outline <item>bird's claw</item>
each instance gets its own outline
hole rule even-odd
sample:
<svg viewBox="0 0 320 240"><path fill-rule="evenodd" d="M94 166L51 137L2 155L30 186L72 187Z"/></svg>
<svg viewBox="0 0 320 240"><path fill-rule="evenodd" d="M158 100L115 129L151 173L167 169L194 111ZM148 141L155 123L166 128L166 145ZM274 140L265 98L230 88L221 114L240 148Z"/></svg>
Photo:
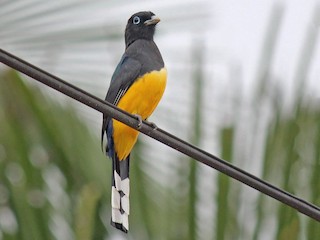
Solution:
<svg viewBox="0 0 320 240"><path fill-rule="evenodd" d="M142 123L143 123L142 118L141 116L137 114L133 114L135 118L136 118L138 122L137 127L137 129L141 129ZM155 123L151 122L150 122L146 120L146 122L152 126L153 130L157 130L158 128L158 127Z"/></svg>
<svg viewBox="0 0 320 240"><path fill-rule="evenodd" d="M139 115L138 114L134 114L134 115L138 121L137 128L137 129L141 129L142 123L142 117Z"/></svg>

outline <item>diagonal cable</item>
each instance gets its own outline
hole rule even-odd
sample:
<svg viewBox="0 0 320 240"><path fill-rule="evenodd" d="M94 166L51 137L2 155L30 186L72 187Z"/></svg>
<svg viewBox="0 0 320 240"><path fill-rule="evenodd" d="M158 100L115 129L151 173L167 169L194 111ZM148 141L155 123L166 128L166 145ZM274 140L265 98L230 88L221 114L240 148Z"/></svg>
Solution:
<svg viewBox="0 0 320 240"><path fill-rule="evenodd" d="M307 201L297 197L237 167L195 146L194 146L159 128L155 129L153 125L144 121L138 130L139 120L134 116L101 99L100 99L89 93L33 65L1 49L0 50L0 62L60 92L98 111L106 114L145 134L190 157L235 179L279 201L320 222L320 208Z"/></svg>

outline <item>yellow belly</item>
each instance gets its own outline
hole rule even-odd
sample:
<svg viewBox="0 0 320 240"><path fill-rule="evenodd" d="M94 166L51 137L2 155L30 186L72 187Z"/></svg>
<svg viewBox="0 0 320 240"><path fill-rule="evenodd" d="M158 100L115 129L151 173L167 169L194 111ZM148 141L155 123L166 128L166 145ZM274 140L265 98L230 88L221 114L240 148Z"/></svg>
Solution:
<svg viewBox="0 0 320 240"><path fill-rule="evenodd" d="M164 92L166 84L167 72L165 68L164 68L159 71L153 71L144 75L137 80L128 90L125 94L120 100L117 106L122 109L132 114L140 115L143 119L147 119L152 113L158 104ZM114 131L113 135L115 151L119 159L122 160L126 158L130 153L137 139L138 135L138 131L135 130L116 120L113 120L113 127Z"/></svg>

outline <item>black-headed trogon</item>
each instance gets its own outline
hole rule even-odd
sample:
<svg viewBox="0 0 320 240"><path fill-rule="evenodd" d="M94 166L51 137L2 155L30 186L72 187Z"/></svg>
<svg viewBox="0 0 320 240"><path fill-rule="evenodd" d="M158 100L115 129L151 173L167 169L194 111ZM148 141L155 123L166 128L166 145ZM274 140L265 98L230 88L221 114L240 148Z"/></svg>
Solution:
<svg viewBox="0 0 320 240"><path fill-rule="evenodd" d="M134 13L128 20L125 31L125 51L121 59L112 76L110 85L105 100L130 113L135 115L144 120L150 116L158 104L164 92L166 84L167 74L162 57L153 39L156 25L160 20L155 14L149 11ZM111 224L122 231L127 232L129 228L128 218L129 212L129 167L130 153L138 137L138 131L106 115L104 114L102 128L102 141L106 132L107 142L105 147L107 154L112 160L112 181L111 204L112 208L111 219Z"/></svg>

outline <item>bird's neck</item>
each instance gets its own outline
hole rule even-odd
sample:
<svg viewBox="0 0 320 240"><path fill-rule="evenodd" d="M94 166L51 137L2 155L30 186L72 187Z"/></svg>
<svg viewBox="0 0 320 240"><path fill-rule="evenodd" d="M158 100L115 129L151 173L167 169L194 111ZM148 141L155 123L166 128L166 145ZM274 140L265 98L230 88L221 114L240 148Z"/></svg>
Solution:
<svg viewBox="0 0 320 240"><path fill-rule="evenodd" d="M153 42L153 37L151 38L142 38L131 40L132 41L129 40L125 42L126 46L126 49L132 44L136 41L139 40L145 40Z"/></svg>

